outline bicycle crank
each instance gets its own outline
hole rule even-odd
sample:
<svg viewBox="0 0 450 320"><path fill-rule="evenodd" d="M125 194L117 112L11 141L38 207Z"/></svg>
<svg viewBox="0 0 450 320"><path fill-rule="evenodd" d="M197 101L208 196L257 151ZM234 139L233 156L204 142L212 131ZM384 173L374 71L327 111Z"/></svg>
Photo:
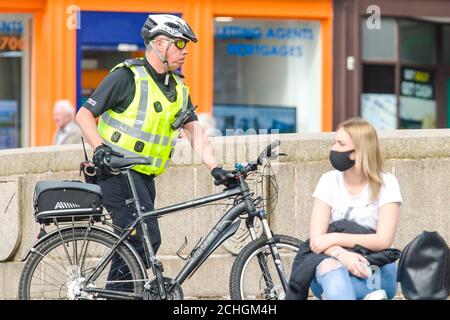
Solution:
<svg viewBox="0 0 450 320"><path fill-rule="evenodd" d="M159 292L158 287L158 283L156 278L153 278L147 282L144 287L143 296L143 300L160 300ZM164 277L164 281L165 287L167 291L167 300L183 300L184 296L182 288L177 283L174 287L170 292L168 290L171 283L172 279L168 277Z"/></svg>

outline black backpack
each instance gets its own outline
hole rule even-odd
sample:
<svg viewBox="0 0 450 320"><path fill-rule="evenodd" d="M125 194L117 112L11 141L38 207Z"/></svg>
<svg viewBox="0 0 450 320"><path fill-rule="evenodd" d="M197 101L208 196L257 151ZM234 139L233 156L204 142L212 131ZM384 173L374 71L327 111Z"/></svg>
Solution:
<svg viewBox="0 0 450 320"><path fill-rule="evenodd" d="M398 266L397 279L401 286L404 295L406 299L413 299L444 300L449 297L450 287L450 266L449 247L443 238L436 232L432 232L424 231L406 246L402 252Z"/></svg>

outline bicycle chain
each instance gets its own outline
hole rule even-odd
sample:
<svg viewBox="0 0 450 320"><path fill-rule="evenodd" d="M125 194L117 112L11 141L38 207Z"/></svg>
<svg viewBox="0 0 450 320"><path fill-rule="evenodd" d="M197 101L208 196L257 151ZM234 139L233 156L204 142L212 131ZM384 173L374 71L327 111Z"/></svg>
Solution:
<svg viewBox="0 0 450 320"><path fill-rule="evenodd" d="M149 280L147 279L140 279L136 280L121 280L109 281L105 281L105 283L121 283L138 282L144 282Z"/></svg>

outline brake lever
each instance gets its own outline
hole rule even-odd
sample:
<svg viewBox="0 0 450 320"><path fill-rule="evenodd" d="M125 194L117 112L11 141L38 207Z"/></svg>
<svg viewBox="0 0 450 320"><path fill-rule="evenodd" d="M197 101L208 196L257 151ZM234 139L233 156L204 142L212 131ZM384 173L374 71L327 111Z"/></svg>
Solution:
<svg viewBox="0 0 450 320"><path fill-rule="evenodd" d="M273 151L272 151L271 155L267 157L266 158L266 159L271 160L276 160L274 159L278 158L279 154L277 152Z"/></svg>
<svg viewBox="0 0 450 320"><path fill-rule="evenodd" d="M258 166L259 165L255 162L252 161L248 163L248 166L249 170L247 171L256 171Z"/></svg>

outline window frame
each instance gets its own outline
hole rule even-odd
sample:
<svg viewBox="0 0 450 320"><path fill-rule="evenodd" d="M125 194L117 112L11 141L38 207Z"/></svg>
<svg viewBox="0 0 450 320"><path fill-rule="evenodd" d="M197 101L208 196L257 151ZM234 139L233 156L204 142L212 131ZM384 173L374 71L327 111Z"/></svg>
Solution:
<svg viewBox="0 0 450 320"><path fill-rule="evenodd" d="M425 21L409 17L397 17L389 16L390 19L395 19L395 31L394 42L395 58L394 60L374 59L363 59L362 52L363 35L362 30L360 30L361 40L360 38L361 72L361 85L359 94L360 98L363 93L362 84L364 77L363 70L365 65L375 65L382 66L387 65L391 66L394 65L394 93L396 97L397 125L397 129L400 129L400 98L401 94L400 90L401 82L401 72L402 68L407 68L418 69L432 72L433 78L434 101L436 102L436 128L445 127L442 123L441 118L445 119L445 103L446 99L445 94L443 95L438 81L438 74L439 66L443 67L442 42L439 41L439 37L442 37L442 29L444 24ZM401 48L400 44L401 36L400 20L406 20L423 22L432 24L435 29L435 64L405 63L401 62ZM367 14L360 17L360 24L362 27L362 21L367 18ZM361 115L361 107L359 107L359 115Z"/></svg>

